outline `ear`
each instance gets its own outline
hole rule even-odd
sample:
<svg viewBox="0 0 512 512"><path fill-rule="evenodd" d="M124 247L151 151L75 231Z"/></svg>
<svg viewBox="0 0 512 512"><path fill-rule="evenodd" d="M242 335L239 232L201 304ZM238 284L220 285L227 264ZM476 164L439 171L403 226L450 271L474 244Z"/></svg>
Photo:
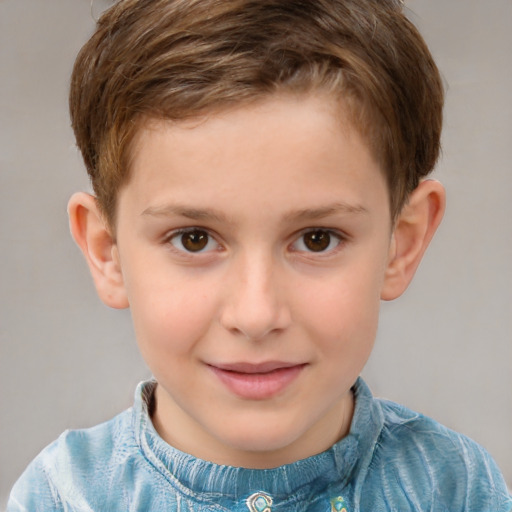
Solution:
<svg viewBox="0 0 512 512"><path fill-rule="evenodd" d="M405 291L412 279L425 251L442 219L445 207L445 192L443 187L439 182L432 180L427 180L420 183L418 187L411 193L408 203L404 206L396 221L391 241L389 261L386 270L381 296L382 300L392 300L398 297Z"/></svg>
<svg viewBox="0 0 512 512"><path fill-rule="evenodd" d="M129 306L126 294L117 247L94 196L81 192L73 195L68 204L68 212L71 232L75 241L82 251L90 269L99 297L108 306L121 309Z"/></svg>

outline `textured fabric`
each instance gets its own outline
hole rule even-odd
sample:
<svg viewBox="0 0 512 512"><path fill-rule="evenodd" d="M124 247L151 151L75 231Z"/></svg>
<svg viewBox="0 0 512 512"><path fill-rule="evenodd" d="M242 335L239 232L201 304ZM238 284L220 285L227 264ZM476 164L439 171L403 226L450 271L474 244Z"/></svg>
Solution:
<svg viewBox="0 0 512 512"><path fill-rule="evenodd" d="M354 388L356 406L349 435L324 453L276 469L254 470L216 465L196 458L172 448L159 437L150 420L148 409L155 383L151 381L141 383L137 389L134 406L108 422L87 430L67 431L32 462L13 488L7 511L106 511L202 512L207 511L271 512L285 511L324 512L340 511L353 512L417 511L442 512L507 512L512 510L512 501L497 467L485 450L472 441L419 414L391 402L373 398L366 384L360 378Z"/></svg>

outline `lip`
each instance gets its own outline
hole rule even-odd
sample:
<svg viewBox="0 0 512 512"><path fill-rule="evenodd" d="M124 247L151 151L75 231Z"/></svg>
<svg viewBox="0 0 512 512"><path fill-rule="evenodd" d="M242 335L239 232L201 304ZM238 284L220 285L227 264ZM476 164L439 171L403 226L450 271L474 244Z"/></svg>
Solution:
<svg viewBox="0 0 512 512"><path fill-rule="evenodd" d="M301 374L307 364L302 364L274 361L271 361L258 364L243 362L224 364L207 365L219 379L224 386L232 393L241 398L251 400L263 400L268 399L281 393Z"/></svg>

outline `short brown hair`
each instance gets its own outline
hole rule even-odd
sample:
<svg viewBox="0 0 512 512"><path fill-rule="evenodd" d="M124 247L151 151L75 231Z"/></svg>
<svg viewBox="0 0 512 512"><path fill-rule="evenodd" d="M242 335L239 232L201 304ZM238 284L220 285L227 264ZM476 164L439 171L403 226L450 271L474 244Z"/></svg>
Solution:
<svg viewBox="0 0 512 512"><path fill-rule="evenodd" d="M442 119L443 89L438 70L422 37L402 11L402 3L395 0L120 0L100 17L95 33L78 54L71 79L70 106L73 129L101 208L110 224L115 223L116 198L119 188L128 180L130 143L143 120L149 118L181 120L233 105L256 100L278 91L306 92L319 88L326 89L347 103L351 119L365 137L386 174L393 218L399 212L409 194L434 167L439 154Z"/></svg>

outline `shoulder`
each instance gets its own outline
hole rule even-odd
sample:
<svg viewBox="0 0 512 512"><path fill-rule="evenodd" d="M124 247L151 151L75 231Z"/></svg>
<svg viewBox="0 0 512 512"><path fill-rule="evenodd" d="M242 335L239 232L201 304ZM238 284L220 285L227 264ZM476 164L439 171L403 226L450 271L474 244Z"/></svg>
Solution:
<svg viewBox="0 0 512 512"><path fill-rule="evenodd" d="M429 417L411 410L403 406L387 400L377 399L383 413L383 426L378 443L378 451L383 454L389 451L395 453L407 453L409 462L421 462L433 471L441 470L446 477L446 470L454 470L463 467L471 471L477 471L480 477L493 474L494 462L486 450L471 439L450 429Z"/></svg>
<svg viewBox="0 0 512 512"><path fill-rule="evenodd" d="M108 421L88 429L70 430L65 431L59 438L40 454L41 461L47 466L52 466L48 475L61 478L64 473L72 469L78 475L85 471L89 472L94 468L100 475L104 469L125 462L126 458L129 458L136 446L133 434L131 408Z"/></svg>
<svg viewBox="0 0 512 512"><path fill-rule="evenodd" d="M63 503L69 502L69 493L73 494L71 501L80 502L82 489L96 485L101 486L105 484L112 469L126 464L136 450L136 446L131 427L132 416L130 408L109 421L88 429L66 431L55 441L44 449L30 464L12 489L8 505L8 511L27 510L36 511L64 509ZM92 474L94 482L90 481Z"/></svg>
<svg viewBox="0 0 512 512"><path fill-rule="evenodd" d="M391 488L400 488L409 501L421 503L431 506L432 510L461 511L512 511L512 503L502 476L495 462L485 449L464 435L455 432L432 419L391 401L375 399L382 412L383 426L375 448L370 468L373 473L383 471Z"/></svg>

